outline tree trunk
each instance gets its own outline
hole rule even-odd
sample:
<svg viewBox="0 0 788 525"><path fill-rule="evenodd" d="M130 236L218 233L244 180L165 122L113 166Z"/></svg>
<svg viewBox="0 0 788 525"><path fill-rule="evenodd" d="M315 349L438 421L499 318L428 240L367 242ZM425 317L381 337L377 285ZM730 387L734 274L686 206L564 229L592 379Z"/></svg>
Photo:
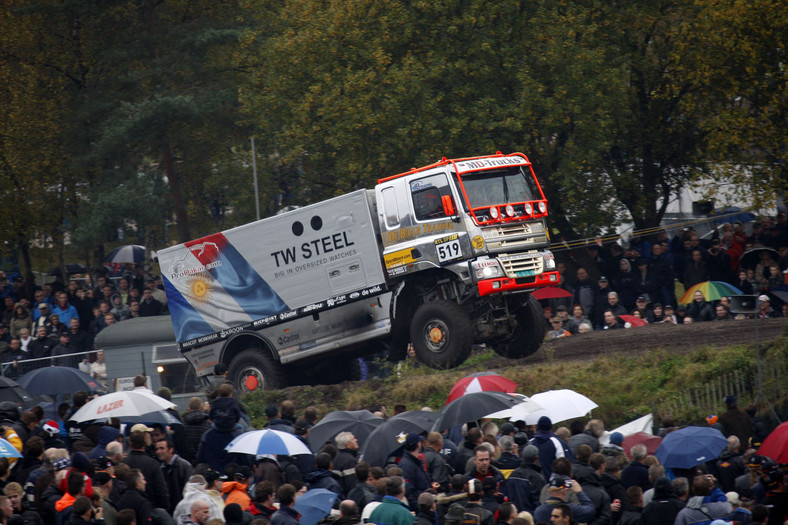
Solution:
<svg viewBox="0 0 788 525"><path fill-rule="evenodd" d="M182 179L177 169L171 142L167 141L164 145L163 150L163 163L165 172L167 176L173 201L179 239L181 243L192 239L191 229L183 189Z"/></svg>

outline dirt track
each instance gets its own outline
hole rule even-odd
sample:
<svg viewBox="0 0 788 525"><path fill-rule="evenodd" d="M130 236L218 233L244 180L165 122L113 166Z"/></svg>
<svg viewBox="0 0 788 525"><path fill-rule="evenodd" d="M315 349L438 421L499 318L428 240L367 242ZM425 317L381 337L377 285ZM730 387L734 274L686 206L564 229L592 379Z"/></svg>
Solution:
<svg viewBox="0 0 788 525"><path fill-rule="evenodd" d="M537 353L523 360L524 363L541 361L545 359L545 350L552 350L561 355L562 359L591 359L595 356L611 352L620 352L625 350L629 353L642 352L653 349L664 348L673 351L689 351L709 345L723 345L750 344L755 342L756 321L752 320L722 322L708 322L685 325L670 325L658 324L613 331L597 331L587 334L563 338L545 343ZM782 334L788 320L784 318L757 320L758 338L761 343L772 340Z"/></svg>

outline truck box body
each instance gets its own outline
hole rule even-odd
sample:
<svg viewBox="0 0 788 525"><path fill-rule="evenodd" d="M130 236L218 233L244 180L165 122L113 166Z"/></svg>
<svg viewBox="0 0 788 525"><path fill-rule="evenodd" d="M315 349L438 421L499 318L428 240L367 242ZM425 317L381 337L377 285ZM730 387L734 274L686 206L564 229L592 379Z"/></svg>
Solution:
<svg viewBox="0 0 788 525"><path fill-rule="evenodd" d="M388 298L374 298L386 291L385 277L380 258L374 221L367 190L355 192L238 227L160 251L159 256L177 341L198 372L218 362L220 343L238 333L250 330L259 331L273 347L283 364L324 351L320 342L337 336L371 338L388 332Z"/></svg>

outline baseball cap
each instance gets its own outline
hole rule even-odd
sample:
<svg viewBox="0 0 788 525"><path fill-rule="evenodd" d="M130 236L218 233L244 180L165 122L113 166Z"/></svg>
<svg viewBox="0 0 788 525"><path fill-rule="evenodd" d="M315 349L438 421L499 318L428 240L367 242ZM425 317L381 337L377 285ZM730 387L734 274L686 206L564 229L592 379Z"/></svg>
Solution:
<svg viewBox="0 0 788 525"><path fill-rule="evenodd" d="M725 494L727 501L733 505L738 505L740 504L740 500L739 495L736 491L730 491L726 493Z"/></svg>
<svg viewBox="0 0 788 525"><path fill-rule="evenodd" d="M758 297L758 301L763 302L770 302L770 299L767 295L763 294L762 294Z"/></svg>
<svg viewBox="0 0 788 525"><path fill-rule="evenodd" d="M251 469L247 466L243 465L238 467L235 472L234 477L237 479L247 479L252 477L252 473Z"/></svg>
<svg viewBox="0 0 788 525"><path fill-rule="evenodd" d="M421 434L413 432L410 432L406 437L405 442L407 445L411 445L419 442L424 440L425 438Z"/></svg>
<svg viewBox="0 0 788 525"><path fill-rule="evenodd" d="M146 425L142 423L136 423L138 424L133 425L131 429L131 432L152 432L153 428L149 427Z"/></svg>
<svg viewBox="0 0 788 525"><path fill-rule="evenodd" d="M214 470L209 470L203 474L205 479L209 485L217 480L226 480L227 477Z"/></svg>
<svg viewBox="0 0 788 525"><path fill-rule="evenodd" d="M39 310L48 308L49 305L45 302L40 302L37 307Z"/></svg>
<svg viewBox="0 0 788 525"><path fill-rule="evenodd" d="M608 278L604 276L601 276L599 279L600 282L609 282Z"/></svg>
<svg viewBox="0 0 788 525"><path fill-rule="evenodd" d="M643 295L641 295L637 297L636 301L643 301L647 302L647 298Z"/></svg>
<svg viewBox="0 0 788 525"><path fill-rule="evenodd" d="M424 492L419 495L417 502L418 506L431 506L436 500L436 496L433 494L428 492Z"/></svg>
<svg viewBox="0 0 788 525"><path fill-rule="evenodd" d="M468 481L468 494L480 494L483 492L482 483L478 479L474 478Z"/></svg>
<svg viewBox="0 0 788 525"><path fill-rule="evenodd" d="M112 476L106 472L100 471L95 473L92 479L94 486L101 486L105 485L112 480Z"/></svg>
<svg viewBox="0 0 788 525"><path fill-rule="evenodd" d="M564 488L566 485L566 480L565 478L560 476L556 476L550 480L549 487L556 490Z"/></svg>
<svg viewBox="0 0 788 525"><path fill-rule="evenodd" d="M106 470L106 469L115 465L115 462L104 456L102 456L93 460L94 467L98 471Z"/></svg>

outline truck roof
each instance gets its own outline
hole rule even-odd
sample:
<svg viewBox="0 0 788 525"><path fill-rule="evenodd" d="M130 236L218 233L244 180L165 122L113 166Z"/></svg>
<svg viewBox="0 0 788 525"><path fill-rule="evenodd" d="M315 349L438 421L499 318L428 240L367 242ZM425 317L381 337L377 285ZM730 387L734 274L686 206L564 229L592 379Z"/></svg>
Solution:
<svg viewBox="0 0 788 525"><path fill-rule="evenodd" d="M160 316L133 318L115 324L100 331L95 340L95 345L97 349L167 342L175 342L175 337L171 318L168 314Z"/></svg>
<svg viewBox="0 0 788 525"><path fill-rule="evenodd" d="M512 153L507 155L503 154L499 151L494 154L481 156L452 159L444 157L441 160L429 165L418 168L411 168L411 170L391 176L383 178L378 180L378 183L382 183L405 176L435 168L445 166L450 164L455 165L458 163L476 160L501 157L521 156L524 160L523 164L530 164L530 162L525 154L519 153Z"/></svg>

